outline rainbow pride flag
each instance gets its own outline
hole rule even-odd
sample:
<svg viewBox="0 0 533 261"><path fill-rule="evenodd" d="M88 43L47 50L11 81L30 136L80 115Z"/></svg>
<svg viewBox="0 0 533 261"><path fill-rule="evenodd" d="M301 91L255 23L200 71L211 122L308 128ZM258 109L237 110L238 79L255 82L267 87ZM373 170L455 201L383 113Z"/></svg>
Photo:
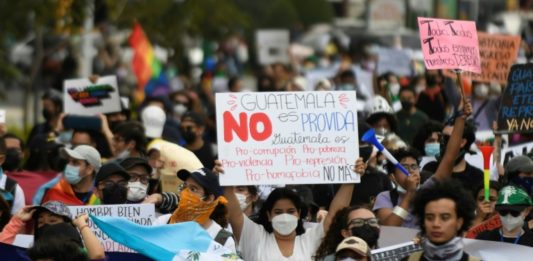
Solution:
<svg viewBox="0 0 533 261"><path fill-rule="evenodd" d="M150 42L146 36L140 24L136 22L133 26L133 29L128 41L134 51L134 54L132 64L133 71L136 76L138 83L136 95L136 98L144 98L144 95L152 96L153 93L162 88L168 89L168 83L161 64L154 55L154 51ZM158 91L159 94L162 91Z"/></svg>

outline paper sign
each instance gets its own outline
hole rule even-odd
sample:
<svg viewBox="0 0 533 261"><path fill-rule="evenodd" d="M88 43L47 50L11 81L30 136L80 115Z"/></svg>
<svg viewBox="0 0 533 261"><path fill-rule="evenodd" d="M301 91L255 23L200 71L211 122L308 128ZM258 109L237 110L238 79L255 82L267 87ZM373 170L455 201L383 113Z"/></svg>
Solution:
<svg viewBox="0 0 533 261"><path fill-rule="evenodd" d="M502 164L505 166L508 162L510 160L516 156L524 155L528 155L529 153L533 153L533 142L528 142L530 143L526 143L502 149L501 153L503 161Z"/></svg>
<svg viewBox="0 0 533 261"><path fill-rule="evenodd" d="M498 113L498 131L505 133L522 133L533 132L533 64L522 64L512 66L511 71L508 77L508 83L501 98L500 109Z"/></svg>
<svg viewBox="0 0 533 261"><path fill-rule="evenodd" d="M220 176L221 185L299 184L338 183L358 183L360 177L352 171L353 165L358 156L356 96L354 91L320 91L318 92L269 92L247 93L216 93L216 100L218 143L218 154L226 173Z"/></svg>
<svg viewBox="0 0 533 261"><path fill-rule="evenodd" d="M258 30L256 34L256 42L257 46L259 63L262 65L267 65L278 62L285 63L285 64L289 63L289 57L288 53L290 44L289 31L287 30Z"/></svg>
<svg viewBox="0 0 533 261"><path fill-rule="evenodd" d="M68 206L74 217L83 214L91 214L95 216L101 216L124 217L140 225L151 226L156 222L155 209L154 204L125 204L123 205L105 205L83 206ZM136 252L128 248L113 241L94 224L90 218L88 222L89 227L98 238L102 244L106 252L112 251L113 252Z"/></svg>
<svg viewBox="0 0 533 261"><path fill-rule="evenodd" d="M117 80L116 76L107 76L103 77L100 77L96 83L92 83L88 78L65 80L64 85L63 95L64 101L64 110L66 114L87 115L91 116L100 113L109 113L121 111L120 98L118 90Z"/></svg>
<svg viewBox="0 0 533 261"><path fill-rule="evenodd" d="M377 54L378 58L377 71L378 75L381 75L387 72L391 72L399 76L409 76L412 74L411 65L411 58L409 53L407 50L403 50L390 48L377 48Z"/></svg>
<svg viewBox="0 0 533 261"><path fill-rule="evenodd" d="M492 35L487 33L479 32L478 35L481 64L481 74L467 72L463 75L474 81L487 83L496 82L503 84L507 83L507 77L511 67L516 60L521 39L519 36Z"/></svg>
<svg viewBox="0 0 533 261"><path fill-rule="evenodd" d="M5 123L6 123L6 110L1 110L0 108L0 124Z"/></svg>
<svg viewBox="0 0 533 261"><path fill-rule="evenodd" d="M481 65L476 27L475 22L471 21L450 20L431 18L418 17L418 22L421 44L424 57L424 62L428 70L439 69L460 69L477 73L481 73Z"/></svg>

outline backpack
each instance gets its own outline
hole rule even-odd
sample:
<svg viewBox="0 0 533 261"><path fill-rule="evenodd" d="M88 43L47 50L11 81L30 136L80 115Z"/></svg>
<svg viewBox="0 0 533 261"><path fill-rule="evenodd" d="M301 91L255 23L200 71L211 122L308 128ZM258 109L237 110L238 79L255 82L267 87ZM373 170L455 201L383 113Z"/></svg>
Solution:
<svg viewBox="0 0 533 261"><path fill-rule="evenodd" d="M10 208L12 208L14 202L16 191L17 182L14 180L8 177L6 177L6 181L5 186L4 188L0 188L0 194L8 204Z"/></svg>

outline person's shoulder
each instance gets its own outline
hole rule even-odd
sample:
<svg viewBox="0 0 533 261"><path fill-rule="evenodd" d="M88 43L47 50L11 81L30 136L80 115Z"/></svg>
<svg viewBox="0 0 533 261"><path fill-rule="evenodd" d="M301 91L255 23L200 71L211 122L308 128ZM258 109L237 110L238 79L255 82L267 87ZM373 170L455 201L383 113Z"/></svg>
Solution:
<svg viewBox="0 0 533 261"><path fill-rule="evenodd" d="M493 230L489 230L480 232L476 237L476 239L487 240L492 240L497 239L497 238L499 234L499 229L495 229Z"/></svg>

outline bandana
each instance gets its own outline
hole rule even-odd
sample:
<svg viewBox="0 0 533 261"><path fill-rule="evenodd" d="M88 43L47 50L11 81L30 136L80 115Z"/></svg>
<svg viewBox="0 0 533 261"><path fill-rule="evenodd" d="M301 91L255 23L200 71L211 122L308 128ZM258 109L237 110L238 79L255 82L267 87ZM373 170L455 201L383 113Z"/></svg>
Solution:
<svg viewBox="0 0 533 261"><path fill-rule="evenodd" d="M440 261L444 260L451 261L459 261L463 254L463 243L462 238L456 237L446 243L441 245L436 245L432 243L427 239L423 240L422 245L424 251L423 254L426 259L430 261Z"/></svg>
<svg viewBox="0 0 533 261"><path fill-rule="evenodd" d="M209 218L211 214L219 203L225 204L227 201L224 197L220 197L210 203L208 203L203 200L197 195L193 193L186 187L180 194L180 200L179 204L178 209L175 210L170 219L169 224L171 224L189 221L194 221L201 225L205 223Z"/></svg>

